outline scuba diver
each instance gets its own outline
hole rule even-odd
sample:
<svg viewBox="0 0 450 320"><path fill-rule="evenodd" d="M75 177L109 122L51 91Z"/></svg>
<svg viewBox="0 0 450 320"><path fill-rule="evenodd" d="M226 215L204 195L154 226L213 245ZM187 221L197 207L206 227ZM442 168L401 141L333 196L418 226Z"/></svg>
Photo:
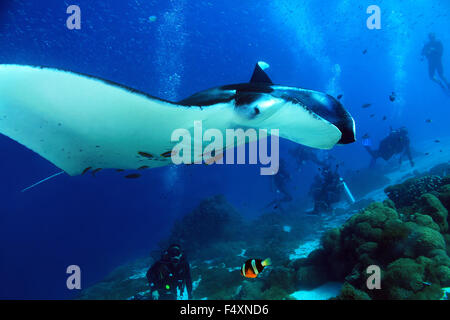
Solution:
<svg viewBox="0 0 450 320"><path fill-rule="evenodd" d="M370 144L370 140L366 139L362 142L365 148L372 157L371 166L373 166L378 158L382 158L387 161L397 154L399 155L399 164L401 165L403 156L406 155L410 161L411 167L414 167L414 162L412 158L410 147L410 142L407 129L404 127L399 128L401 129L395 130L391 130L388 136L381 140L378 150L371 149Z"/></svg>
<svg viewBox="0 0 450 320"><path fill-rule="evenodd" d="M342 192L343 185L350 196L353 203L354 200L338 172L338 165L336 165L335 170L332 169L330 164L326 164L322 169L319 174L317 174L311 186L310 193L314 199L314 209L306 213L311 214L318 214L322 212L332 212L332 205L340 201Z"/></svg>
<svg viewBox="0 0 450 320"><path fill-rule="evenodd" d="M450 86L447 80L444 75L443 70L442 60L443 50L443 46L441 41L437 40L434 33L429 33L429 40L424 46L422 50L421 57L422 62L424 55L428 61L428 66L429 76L432 81L437 83L442 89L446 90L450 90ZM436 71L441 80L438 79L435 75Z"/></svg>
<svg viewBox="0 0 450 320"><path fill-rule="evenodd" d="M312 162L319 166L323 166L325 165L325 161L320 160L317 154L317 150L312 148L300 145L299 144L296 148L288 150L291 155L291 156L295 158L297 165L297 171L300 171L302 165L303 165L308 161Z"/></svg>
<svg viewBox="0 0 450 320"><path fill-rule="evenodd" d="M271 181L271 187L272 191L276 192L276 199L269 203L266 207L274 205L274 209L281 208L281 203L286 202L290 202L293 198L288 190L287 183L291 178L289 173L286 168L286 164L284 160L280 159L279 165L279 169L277 174L271 176L272 180ZM281 197L278 196L281 195Z"/></svg>
<svg viewBox="0 0 450 320"><path fill-rule="evenodd" d="M177 287L182 295L185 287L187 289L188 299L192 299L192 283L189 264L184 254L181 250L180 246L176 244L172 244L163 254L161 259L152 265L147 272L146 276L149 283L151 296L153 300L177 300Z"/></svg>

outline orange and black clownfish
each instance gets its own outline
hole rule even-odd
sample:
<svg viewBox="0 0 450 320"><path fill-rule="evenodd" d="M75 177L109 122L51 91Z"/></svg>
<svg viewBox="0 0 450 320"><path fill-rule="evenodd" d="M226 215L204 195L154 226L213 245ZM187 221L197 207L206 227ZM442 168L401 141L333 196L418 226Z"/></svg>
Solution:
<svg viewBox="0 0 450 320"><path fill-rule="evenodd" d="M268 258L264 260L258 259L251 259L246 261L243 265L241 269L241 275L248 278L255 278L262 272L265 267L271 265L271 260L272 259Z"/></svg>

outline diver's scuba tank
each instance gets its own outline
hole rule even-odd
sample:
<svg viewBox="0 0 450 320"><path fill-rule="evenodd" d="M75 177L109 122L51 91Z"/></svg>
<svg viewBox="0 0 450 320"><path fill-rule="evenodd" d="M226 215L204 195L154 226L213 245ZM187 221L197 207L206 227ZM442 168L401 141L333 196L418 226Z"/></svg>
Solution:
<svg viewBox="0 0 450 320"><path fill-rule="evenodd" d="M349 199L352 204L355 203L355 199L352 194L350 190L345 182L341 176L339 179L342 184L344 188L345 192L347 195Z"/></svg>

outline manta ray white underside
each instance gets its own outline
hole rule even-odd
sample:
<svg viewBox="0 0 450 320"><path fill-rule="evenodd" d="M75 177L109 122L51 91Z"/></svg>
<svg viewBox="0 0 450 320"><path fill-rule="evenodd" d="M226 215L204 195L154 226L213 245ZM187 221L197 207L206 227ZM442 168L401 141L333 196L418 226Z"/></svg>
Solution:
<svg viewBox="0 0 450 320"><path fill-rule="evenodd" d="M193 132L194 121L202 121L204 129L215 128L222 130L229 128L243 127L241 118L237 119L233 101L218 103L204 107L192 106L185 106L162 100L110 82L95 78L57 69L15 65L0 65L0 132L22 144L45 158L70 175L82 174L89 168L93 170L101 168L126 169L136 169L142 167L157 167L171 164L170 153L175 143L171 141L171 134L175 129L184 128ZM310 112L303 111L303 117L298 110L290 112L287 106L285 116L278 112L272 116L273 120L266 123L267 129L276 128L283 129L283 122L292 127L296 123L303 123L304 130L298 136L315 136L319 147L330 148L340 139L340 132L333 125L317 116L312 117ZM302 138L296 139L297 134L293 127L292 140L303 144Z"/></svg>

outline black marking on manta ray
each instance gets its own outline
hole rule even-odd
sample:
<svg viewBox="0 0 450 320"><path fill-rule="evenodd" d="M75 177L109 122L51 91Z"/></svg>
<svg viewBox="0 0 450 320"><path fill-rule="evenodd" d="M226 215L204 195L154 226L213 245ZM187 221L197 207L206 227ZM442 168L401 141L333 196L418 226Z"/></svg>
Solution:
<svg viewBox="0 0 450 320"><path fill-rule="evenodd" d="M227 85L198 92L185 99L178 102L179 105L188 106L196 106L201 108L221 103L228 103L235 99L237 105L242 105L247 101L252 102L258 98L261 93L270 93L274 91L270 84L264 83L242 83L240 84L235 84ZM242 100L242 104L238 102Z"/></svg>
<svg viewBox="0 0 450 320"><path fill-rule="evenodd" d="M274 91L275 90L271 87L273 86L272 84L260 83L239 83L241 84L237 84L225 85L219 88L225 90L236 90L237 93L245 92L262 93L270 93Z"/></svg>
<svg viewBox="0 0 450 320"><path fill-rule="evenodd" d="M102 168L98 168L96 169L91 172L94 177L95 175L95 174L101 170L102 170Z"/></svg>
<svg viewBox="0 0 450 320"><path fill-rule="evenodd" d="M146 152L140 151L138 151L138 154L143 157L145 157L150 159L154 157L152 154Z"/></svg>
<svg viewBox="0 0 450 320"><path fill-rule="evenodd" d="M260 98L260 94L259 93L249 92L244 92L236 95L235 102L236 107L238 107L246 105L250 105L250 104L255 102Z"/></svg>
<svg viewBox="0 0 450 320"><path fill-rule="evenodd" d="M168 151L166 152L161 154L161 156L166 158L171 157L172 153L172 151Z"/></svg>

